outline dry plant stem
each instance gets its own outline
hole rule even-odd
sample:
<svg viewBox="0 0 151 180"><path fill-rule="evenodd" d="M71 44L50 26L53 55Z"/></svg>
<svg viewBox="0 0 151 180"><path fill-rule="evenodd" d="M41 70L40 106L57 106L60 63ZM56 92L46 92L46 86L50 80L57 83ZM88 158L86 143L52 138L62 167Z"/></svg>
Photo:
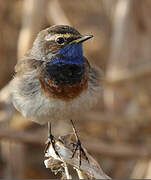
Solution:
<svg viewBox="0 0 151 180"><path fill-rule="evenodd" d="M8 129L7 128L5 129L1 129L0 132L0 140L2 140L3 139L12 141L17 142L17 141L20 142L29 144L42 145L43 145L43 141L44 137L40 137L39 135L39 137L36 135L34 135L31 133L20 131Z"/></svg>
<svg viewBox="0 0 151 180"><path fill-rule="evenodd" d="M81 165L79 169L79 161L77 153L75 155L72 159L72 152L69 148L65 147L65 145L61 142L58 140L56 140L56 144L55 144L57 152L59 153L60 159L56 154L51 144L48 149L46 155L45 153L45 157L53 157L55 159L65 163L69 164L75 168L78 169L85 174L89 174L87 175L96 179L110 179L103 171L101 168L94 165L90 162L89 164L85 159L81 159ZM49 161L49 159L48 159L44 161L46 168L51 168Z"/></svg>
<svg viewBox="0 0 151 180"><path fill-rule="evenodd" d="M89 177L84 173L80 170L78 169L76 169L79 179L89 179Z"/></svg>
<svg viewBox="0 0 151 180"><path fill-rule="evenodd" d="M70 176L68 168L67 163L64 162L64 167L67 180L68 179L72 179L71 174Z"/></svg>
<svg viewBox="0 0 151 180"><path fill-rule="evenodd" d="M151 62L148 60L144 60L144 63L143 63L139 65L137 65L133 71L129 71L128 69L124 69L117 72L114 72L114 76L109 78L107 77L105 80L107 85L114 85L119 83L124 82L131 80L136 80L141 78L142 79L151 75Z"/></svg>
<svg viewBox="0 0 151 180"><path fill-rule="evenodd" d="M145 177L145 173L147 175L149 160L150 159L141 159L143 160L139 160L137 161L135 166L134 167L132 172L130 176L130 179L135 179L133 178L138 179L142 178L143 179L148 177Z"/></svg>
<svg viewBox="0 0 151 180"><path fill-rule="evenodd" d="M89 150L92 152L96 153L101 154L106 157L106 156L110 157L119 158L128 158L132 159L139 158L151 158L151 152L149 147L144 145L140 146L133 145L127 144L112 144L112 148L110 148L110 145L103 142L93 141L95 142L91 142L91 144L88 142L85 143ZM43 145L43 140L45 136L41 137L41 136L34 135L33 133L19 131L8 129L1 129L0 134L0 140L3 139L5 139L17 142L18 141L23 143L39 145ZM138 150L139 148L139 152Z"/></svg>
<svg viewBox="0 0 151 180"><path fill-rule="evenodd" d="M48 1L47 0L43 1L39 0L25 0L23 6L22 24L22 27L19 35L18 42L18 59L20 59L31 46L33 42L34 38L34 37L40 30L45 21L45 12L47 8Z"/></svg>
<svg viewBox="0 0 151 180"><path fill-rule="evenodd" d="M24 144L20 143L4 141L5 140L1 141L0 140L1 156L5 163L5 167L3 173L3 178L6 179L19 179L23 178L23 174L25 173L25 151ZM2 164L0 164L0 170L2 173Z"/></svg>
<svg viewBox="0 0 151 180"><path fill-rule="evenodd" d="M57 0L53 0L49 2L48 7L47 15L48 21L52 22L51 23L53 22L55 24L62 24L71 25L71 24L66 15L62 7L61 6L59 1ZM57 8L57 12L56 10Z"/></svg>

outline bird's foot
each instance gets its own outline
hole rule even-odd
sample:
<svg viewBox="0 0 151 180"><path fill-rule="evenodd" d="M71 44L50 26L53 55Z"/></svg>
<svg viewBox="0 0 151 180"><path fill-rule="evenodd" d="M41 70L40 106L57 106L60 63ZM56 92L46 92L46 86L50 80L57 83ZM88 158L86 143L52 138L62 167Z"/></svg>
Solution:
<svg viewBox="0 0 151 180"><path fill-rule="evenodd" d="M45 150L44 148L44 153L47 153L49 147L51 144L53 148L56 155L60 158L60 156L56 149L55 143L56 145L55 137L51 134L50 134L46 143Z"/></svg>
<svg viewBox="0 0 151 180"><path fill-rule="evenodd" d="M76 152L78 151L79 152L78 157L79 155L79 169L81 165L81 159L83 154L84 158L88 161L89 164L89 160L86 153L81 144L81 141L78 139L76 143L72 143L72 144L74 148L73 153L71 158L73 158L74 157Z"/></svg>
<svg viewBox="0 0 151 180"><path fill-rule="evenodd" d="M73 158L74 157L76 152L79 151L79 156L78 154L79 158L79 169L81 165L81 159L83 154L84 158L88 161L89 164L89 160L85 151L82 146L81 142L79 138L76 130L74 124L72 120L71 119L72 126L74 133L74 134L76 138L76 142L74 143L72 143L74 150L73 148L73 153L71 158Z"/></svg>

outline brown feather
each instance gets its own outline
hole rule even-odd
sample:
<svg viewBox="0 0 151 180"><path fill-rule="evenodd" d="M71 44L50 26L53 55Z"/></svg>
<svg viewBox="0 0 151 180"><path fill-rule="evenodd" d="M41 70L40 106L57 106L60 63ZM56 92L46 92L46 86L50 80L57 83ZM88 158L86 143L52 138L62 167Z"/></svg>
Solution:
<svg viewBox="0 0 151 180"><path fill-rule="evenodd" d="M70 86L65 86L61 85L57 86L53 84L51 80L46 81L41 79L40 77L39 80L42 88L44 91L46 95L46 96L51 97L58 99L61 99L65 101L69 101L79 96L83 91L88 89L88 80L85 79L82 83L77 84Z"/></svg>

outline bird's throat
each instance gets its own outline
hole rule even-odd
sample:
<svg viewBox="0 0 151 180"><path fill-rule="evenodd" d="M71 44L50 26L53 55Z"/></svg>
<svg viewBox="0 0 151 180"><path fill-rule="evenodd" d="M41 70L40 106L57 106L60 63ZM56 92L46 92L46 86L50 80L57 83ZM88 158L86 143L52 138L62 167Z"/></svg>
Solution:
<svg viewBox="0 0 151 180"><path fill-rule="evenodd" d="M82 45L80 44L72 44L74 45L69 45L60 50L54 58L48 63L47 70L49 77L55 85L64 85L69 86L81 83L83 76L85 71L83 54Z"/></svg>
<svg viewBox="0 0 151 180"><path fill-rule="evenodd" d="M63 86L61 85L71 86L76 84L80 84L82 81L84 74L85 70L84 72L84 65L67 64L61 65L61 66L54 64L47 66L47 71L49 75L49 77L54 84L59 86L59 85Z"/></svg>
<svg viewBox="0 0 151 180"><path fill-rule="evenodd" d="M80 64L80 65L84 63L83 52L82 44L71 44L73 45L68 45L63 48L59 50L55 57L54 56L50 63L51 64L61 65L68 64Z"/></svg>

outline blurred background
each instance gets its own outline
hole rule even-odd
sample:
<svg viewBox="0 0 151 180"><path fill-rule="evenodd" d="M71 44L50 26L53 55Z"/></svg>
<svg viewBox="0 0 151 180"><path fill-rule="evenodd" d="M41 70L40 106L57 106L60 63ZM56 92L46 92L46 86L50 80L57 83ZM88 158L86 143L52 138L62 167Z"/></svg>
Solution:
<svg viewBox="0 0 151 180"><path fill-rule="evenodd" d="M44 144L47 138L47 127L38 125L23 118L21 114L16 111L11 103L11 88L8 84L12 78L14 73L14 67L16 63L32 45L33 41L40 30L55 24L67 24L72 26L79 30L81 34L94 34L93 39L84 44L84 51L90 62L100 67L103 71L105 75L104 80L104 90L98 104L90 111L79 115L79 118L74 120L83 144L94 158L97 160L107 175L113 178L151 178L151 93L151 10L151 0L78 0L74 1L64 0L0 0L0 102L0 178L60 178L59 174L55 176L50 170L46 169L43 162L44 158ZM59 121L53 124L53 133L57 136L66 134L71 131L71 124L63 121Z"/></svg>

